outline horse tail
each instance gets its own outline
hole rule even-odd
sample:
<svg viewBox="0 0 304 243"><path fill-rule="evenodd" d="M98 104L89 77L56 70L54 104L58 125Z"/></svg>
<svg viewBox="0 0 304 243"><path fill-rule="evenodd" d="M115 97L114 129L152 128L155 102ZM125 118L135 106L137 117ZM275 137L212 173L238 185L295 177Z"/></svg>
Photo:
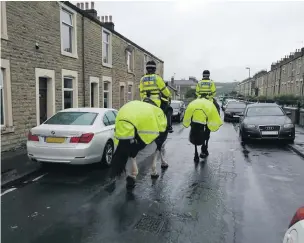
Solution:
<svg viewBox="0 0 304 243"><path fill-rule="evenodd" d="M130 152L129 151L131 146L130 140L120 140L112 159L111 166L110 178L116 178L114 177L119 176L126 171L126 164L127 164Z"/></svg>

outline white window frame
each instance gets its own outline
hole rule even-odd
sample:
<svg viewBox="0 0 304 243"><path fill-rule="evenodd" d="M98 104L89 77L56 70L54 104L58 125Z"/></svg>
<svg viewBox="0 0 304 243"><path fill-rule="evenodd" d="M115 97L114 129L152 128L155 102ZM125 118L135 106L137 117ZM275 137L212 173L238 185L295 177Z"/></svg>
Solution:
<svg viewBox="0 0 304 243"><path fill-rule="evenodd" d="M134 50L132 51L126 51L127 67L127 72L129 73L133 73L134 71ZM130 64L129 61L129 56L130 58Z"/></svg>
<svg viewBox="0 0 304 243"><path fill-rule="evenodd" d="M112 32L104 28L102 28L102 34L101 32L102 36L102 65L109 68L112 68L112 59L113 61L112 56ZM104 32L108 34L109 36L109 61L108 63L104 62L103 57L103 46L105 42L105 40L103 40L103 34Z"/></svg>
<svg viewBox="0 0 304 243"><path fill-rule="evenodd" d="M97 85L97 97L95 97L96 99L97 106L94 106L94 108L99 108L100 104L100 92L99 79L100 78L91 76L89 77L90 83L90 97L89 104L90 102L90 107L92 107L91 104L91 85L92 83L96 83Z"/></svg>
<svg viewBox="0 0 304 243"><path fill-rule="evenodd" d="M64 91L73 91L73 108L78 108L78 73L79 72L70 70L62 69L62 111L64 108ZM72 85L73 85L72 89L64 88L64 80L65 76L66 78L70 78L73 80Z"/></svg>
<svg viewBox="0 0 304 243"><path fill-rule="evenodd" d="M112 77L107 76L103 76L102 79L102 91L103 89L102 104L103 104L102 107L104 107L104 94L105 92L109 94L109 102L108 100L109 107L106 108L112 108L113 104L113 92L112 81ZM104 90L104 83L108 83L109 90L107 91Z"/></svg>
<svg viewBox="0 0 304 243"><path fill-rule="evenodd" d="M2 90L3 88L3 101L4 99L3 106L4 124L2 125L1 123L1 133L12 132L14 131L13 122L12 103L11 84L10 65L10 61L6 59L1 59L1 69L4 69L3 85Z"/></svg>
<svg viewBox="0 0 304 243"><path fill-rule="evenodd" d="M48 79L47 84L47 118L49 118L56 113L55 98L55 71L46 69L35 68L36 86L36 122L37 126L40 125L40 111L39 82L39 77L43 77Z"/></svg>
<svg viewBox="0 0 304 243"><path fill-rule="evenodd" d="M132 101L134 98L134 83L130 81L128 81L127 90L127 102ZM131 89L131 99L129 99L129 86L133 87Z"/></svg>
<svg viewBox="0 0 304 243"><path fill-rule="evenodd" d="M7 27L7 22L6 7L6 3L5 1L1 1L1 6L0 4L1 8L1 27L0 25L1 31L1 39L8 40Z"/></svg>
<svg viewBox="0 0 304 243"><path fill-rule="evenodd" d="M61 49L61 53L62 55L77 59L78 59L77 42L77 12L69 7L62 3L58 3L60 4L60 33ZM62 27L62 20L61 11L64 11L62 10L70 12L72 15L73 28L72 35L72 53L64 51L62 37L63 30Z"/></svg>

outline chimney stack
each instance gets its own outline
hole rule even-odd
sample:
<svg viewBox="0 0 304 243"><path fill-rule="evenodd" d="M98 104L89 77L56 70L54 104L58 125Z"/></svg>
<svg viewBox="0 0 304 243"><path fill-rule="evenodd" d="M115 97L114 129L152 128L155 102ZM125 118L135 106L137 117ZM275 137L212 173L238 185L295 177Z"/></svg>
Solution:
<svg viewBox="0 0 304 243"><path fill-rule="evenodd" d="M112 23L112 16L110 14L109 18L109 22Z"/></svg>
<svg viewBox="0 0 304 243"><path fill-rule="evenodd" d="M172 75L171 79L171 83L173 86L174 82L174 77Z"/></svg>
<svg viewBox="0 0 304 243"><path fill-rule="evenodd" d="M104 23L104 16L101 16L101 22Z"/></svg>
<svg viewBox="0 0 304 243"><path fill-rule="evenodd" d="M91 5L91 9L94 9L94 2L92 0Z"/></svg>
<svg viewBox="0 0 304 243"><path fill-rule="evenodd" d="M105 16L105 23L108 23L108 16Z"/></svg>
<svg viewBox="0 0 304 243"><path fill-rule="evenodd" d="M101 22L108 28L112 30L114 30L114 26L116 25L114 25L112 16L111 15L109 16L101 16Z"/></svg>
<svg viewBox="0 0 304 243"><path fill-rule="evenodd" d="M88 10L89 8L89 3L87 2L85 2L85 10Z"/></svg>

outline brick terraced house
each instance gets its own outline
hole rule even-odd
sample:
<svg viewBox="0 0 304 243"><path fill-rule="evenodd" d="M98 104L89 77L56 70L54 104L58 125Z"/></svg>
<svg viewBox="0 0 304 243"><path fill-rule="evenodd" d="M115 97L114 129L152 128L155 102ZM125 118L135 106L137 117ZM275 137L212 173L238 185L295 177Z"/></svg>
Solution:
<svg viewBox="0 0 304 243"><path fill-rule="evenodd" d="M112 107L117 109L130 100L139 98L138 84L140 79L145 72L145 61L154 60L158 65L158 73L163 77L163 61L114 30L114 24L111 16L98 17L92 1L90 9L88 3L80 3L76 6L68 2L51 1L47 2L27 2L1 1L1 152L24 146L29 129L39 124L60 110L71 107Z"/></svg>

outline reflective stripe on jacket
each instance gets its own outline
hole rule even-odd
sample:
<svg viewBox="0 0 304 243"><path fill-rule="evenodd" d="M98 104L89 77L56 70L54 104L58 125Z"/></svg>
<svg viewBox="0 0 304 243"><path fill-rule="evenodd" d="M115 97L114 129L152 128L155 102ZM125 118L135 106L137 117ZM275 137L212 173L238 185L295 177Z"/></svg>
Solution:
<svg viewBox="0 0 304 243"><path fill-rule="evenodd" d="M170 96L171 98L171 93L160 76L156 74L146 74L141 78L140 83L139 90L140 88L140 94L141 100L144 100L147 96L149 91L150 95L150 99L151 99L155 102L158 107L160 107L161 103L160 99L167 100Z"/></svg>
<svg viewBox="0 0 304 243"><path fill-rule="evenodd" d="M208 128L213 132L217 131L221 126L223 123L217 110L216 106L210 101L204 98L200 98L202 99L197 99L189 103L189 104L186 109L183 121L183 126L187 128L188 127L190 126L192 122L202 124L207 124Z"/></svg>
<svg viewBox="0 0 304 243"><path fill-rule="evenodd" d="M150 144L158 137L160 132L165 132L167 125L167 119L164 113L161 109L154 105L144 102L135 100L127 103L121 107L117 115L115 123L115 135L114 144L118 145L119 140L130 139L135 137L136 130L139 136L145 144Z"/></svg>
<svg viewBox="0 0 304 243"><path fill-rule="evenodd" d="M198 97L203 94L208 94L206 98L210 100L216 95L216 87L213 80L208 79L202 79L201 82L200 80L196 86L196 96Z"/></svg>

